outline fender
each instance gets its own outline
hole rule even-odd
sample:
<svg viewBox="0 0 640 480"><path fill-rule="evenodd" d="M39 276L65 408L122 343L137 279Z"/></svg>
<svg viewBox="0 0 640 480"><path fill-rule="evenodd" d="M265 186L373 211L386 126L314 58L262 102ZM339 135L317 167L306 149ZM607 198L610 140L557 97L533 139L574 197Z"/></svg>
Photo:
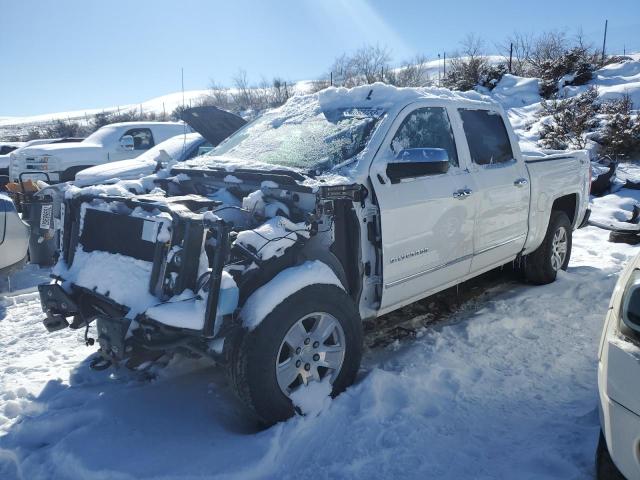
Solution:
<svg viewBox="0 0 640 480"><path fill-rule="evenodd" d="M310 260L299 265L287 268L279 272L275 277L252 293L244 304L239 315L243 327L250 331L256 328L268 314L274 310L282 301L299 291L308 286L318 284L334 285L344 290L345 288L332 269L326 264L318 260Z"/></svg>

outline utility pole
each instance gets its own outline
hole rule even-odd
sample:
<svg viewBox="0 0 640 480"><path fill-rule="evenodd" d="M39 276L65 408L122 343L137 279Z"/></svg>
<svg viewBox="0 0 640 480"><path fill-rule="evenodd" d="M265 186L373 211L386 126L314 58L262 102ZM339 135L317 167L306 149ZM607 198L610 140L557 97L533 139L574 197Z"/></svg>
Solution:
<svg viewBox="0 0 640 480"><path fill-rule="evenodd" d="M331 70L330 75L330 86L333 86L333 73Z"/></svg>
<svg viewBox="0 0 640 480"><path fill-rule="evenodd" d="M603 42L602 53L602 58L601 60L604 65L605 58L606 38L607 34L608 20L605 20L605 25Z"/></svg>
<svg viewBox="0 0 640 480"><path fill-rule="evenodd" d="M438 86L442 85L441 84L441 77L440 66L440 62L441 56L439 52L438 55Z"/></svg>
<svg viewBox="0 0 640 480"><path fill-rule="evenodd" d="M447 51L443 52L443 77L446 77L446 52Z"/></svg>
<svg viewBox="0 0 640 480"><path fill-rule="evenodd" d="M512 72L512 66L513 48L513 43L510 43L510 49L509 62L509 66L508 70L511 75Z"/></svg>

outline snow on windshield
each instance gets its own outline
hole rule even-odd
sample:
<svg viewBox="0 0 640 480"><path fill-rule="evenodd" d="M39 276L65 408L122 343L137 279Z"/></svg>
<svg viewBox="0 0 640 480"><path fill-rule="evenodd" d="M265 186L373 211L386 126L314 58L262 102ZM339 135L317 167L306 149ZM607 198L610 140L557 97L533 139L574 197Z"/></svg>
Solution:
<svg viewBox="0 0 640 480"><path fill-rule="evenodd" d="M288 104L281 108L267 113L242 129L208 154L212 156L225 156L249 162L257 162L318 172L327 170L354 157L363 150L383 113L382 109L345 108L322 111L318 102L314 102L305 109L294 108Z"/></svg>

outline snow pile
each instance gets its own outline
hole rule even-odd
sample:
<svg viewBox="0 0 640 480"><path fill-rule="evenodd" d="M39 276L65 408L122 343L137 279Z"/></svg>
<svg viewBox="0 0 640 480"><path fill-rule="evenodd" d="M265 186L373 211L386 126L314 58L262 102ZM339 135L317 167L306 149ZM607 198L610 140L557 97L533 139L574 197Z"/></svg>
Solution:
<svg viewBox="0 0 640 480"><path fill-rule="evenodd" d="M539 92L540 79L534 78L520 77L506 73L491 92L491 96L506 108L520 107L540 102L541 98Z"/></svg>
<svg viewBox="0 0 640 480"><path fill-rule="evenodd" d="M204 326L206 307L208 294L202 290L198 295L187 289L180 294L173 297L167 302L155 305L146 310L145 315L166 325L197 330L201 330ZM233 313L238 303L239 292L233 277L227 272L223 270L216 314L216 318ZM220 322L216 322L216 327L220 326Z"/></svg>
<svg viewBox="0 0 640 480"><path fill-rule="evenodd" d="M589 86L593 85L597 86L599 99L603 101L620 99L625 95L629 95L636 108L640 108L640 61L625 61L608 65L594 72L593 78L587 85L581 86L566 86L562 93L567 96L574 96L587 90Z"/></svg>
<svg viewBox="0 0 640 480"><path fill-rule="evenodd" d="M244 326L250 330L255 329L267 315L271 312L286 298L307 286L319 284L335 285L344 288L332 270L326 264L317 261L308 261L299 266L289 268L277 274L272 281L256 290L245 303L240 314Z"/></svg>
<svg viewBox="0 0 640 480"><path fill-rule="evenodd" d="M300 388L294 391L291 396L291 400L301 413L305 415L318 415L330 405L331 399L332 386L330 382L330 376L326 376L321 382L311 382L307 388Z"/></svg>

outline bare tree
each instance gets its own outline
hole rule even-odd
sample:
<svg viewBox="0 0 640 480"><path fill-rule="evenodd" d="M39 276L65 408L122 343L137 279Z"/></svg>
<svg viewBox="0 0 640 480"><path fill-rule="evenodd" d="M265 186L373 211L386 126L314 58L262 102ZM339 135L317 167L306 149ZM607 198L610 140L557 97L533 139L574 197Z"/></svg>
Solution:
<svg viewBox="0 0 640 480"><path fill-rule="evenodd" d="M385 79L387 82L400 87L420 87L434 84L429 77L428 70L428 61L426 55L418 54L413 59L405 61L397 70L390 70Z"/></svg>
<svg viewBox="0 0 640 480"><path fill-rule="evenodd" d="M496 45L496 49L500 52L503 57L506 65L508 63L511 53L512 53L512 58L511 73L520 76L526 76L529 70L528 61L532 51L533 37L531 34L525 34L518 32L514 32L513 34L507 37L503 43ZM511 46L513 46L513 53L511 50Z"/></svg>
<svg viewBox="0 0 640 480"><path fill-rule="evenodd" d="M461 51L455 53L448 66L446 75L442 82L447 88L458 90L470 90L480 83L487 70L488 64L487 58L484 54L484 41L479 37L474 34L468 34L461 43Z"/></svg>
<svg viewBox="0 0 640 480"><path fill-rule="evenodd" d="M231 97L239 110L247 110L253 108L253 93L249 83L246 70L240 69L233 78L234 89L231 93Z"/></svg>
<svg viewBox="0 0 640 480"><path fill-rule="evenodd" d="M385 73L389 71L389 64L391 56L390 50L386 47L368 45L358 50L352 55L343 54L335 60L331 68L334 80L334 84L349 87L365 84L370 84L379 81L383 81Z"/></svg>
<svg viewBox="0 0 640 480"><path fill-rule="evenodd" d="M535 39L528 58L528 62L534 70L533 75L541 77L540 73L548 64L559 60L569 47L569 43L565 33L557 31L548 31L543 33Z"/></svg>

